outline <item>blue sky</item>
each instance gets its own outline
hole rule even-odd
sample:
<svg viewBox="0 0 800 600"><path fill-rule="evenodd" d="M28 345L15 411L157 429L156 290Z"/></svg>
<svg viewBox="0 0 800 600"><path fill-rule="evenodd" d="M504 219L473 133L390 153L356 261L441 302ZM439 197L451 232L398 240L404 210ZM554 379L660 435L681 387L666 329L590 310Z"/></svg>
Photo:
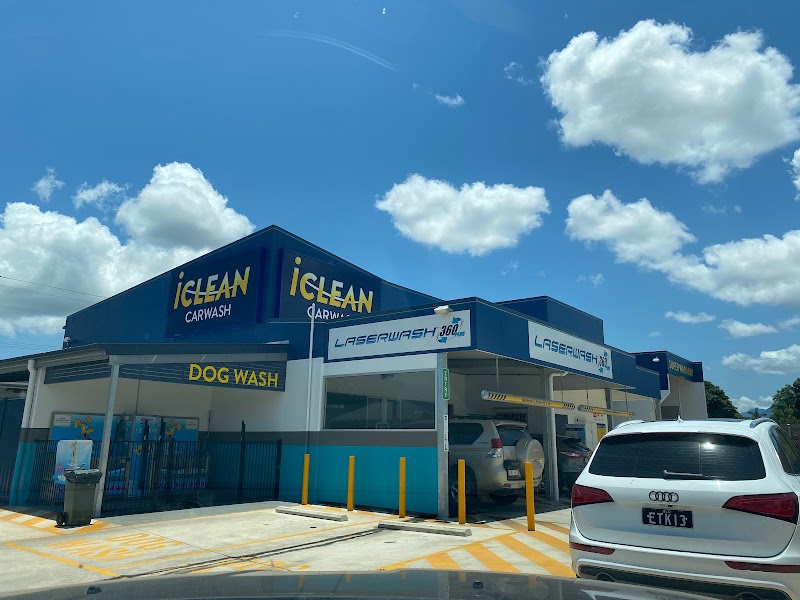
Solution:
<svg viewBox="0 0 800 600"><path fill-rule="evenodd" d="M500 0L271 2L141 2L125 7L96 2L5 5L0 19L0 179L0 357L60 347L64 317L97 298L69 290L107 296L256 229L277 224L390 281L445 298L479 296L493 301L548 294L605 320L606 342L628 351L667 350L704 364L705 374L744 408L769 406L771 394L800 375L800 234L797 230L800 182L800 96L800 40L795 33L800 7L788 2L509 2Z"/></svg>

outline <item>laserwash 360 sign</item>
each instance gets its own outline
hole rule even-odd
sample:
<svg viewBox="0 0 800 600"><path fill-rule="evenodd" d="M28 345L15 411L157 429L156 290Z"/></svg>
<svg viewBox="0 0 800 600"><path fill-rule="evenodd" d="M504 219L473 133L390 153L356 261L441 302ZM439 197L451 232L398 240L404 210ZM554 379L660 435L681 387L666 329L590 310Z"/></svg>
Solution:
<svg viewBox="0 0 800 600"><path fill-rule="evenodd" d="M539 324L529 321L529 348L531 358L558 365L573 371L577 371L609 379L613 379L611 351L606 347L572 336Z"/></svg>
<svg viewBox="0 0 800 600"><path fill-rule="evenodd" d="M259 249L225 258L203 261L173 270L168 301L166 324L166 336L186 335L202 331L230 328L257 322L260 306L261 280L263 265L263 252Z"/></svg>
<svg viewBox="0 0 800 600"><path fill-rule="evenodd" d="M366 324L331 328L329 333L328 360L372 357L411 353L431 352L471 346L470 311L457 311L442 315L435 314Z"/></svg>

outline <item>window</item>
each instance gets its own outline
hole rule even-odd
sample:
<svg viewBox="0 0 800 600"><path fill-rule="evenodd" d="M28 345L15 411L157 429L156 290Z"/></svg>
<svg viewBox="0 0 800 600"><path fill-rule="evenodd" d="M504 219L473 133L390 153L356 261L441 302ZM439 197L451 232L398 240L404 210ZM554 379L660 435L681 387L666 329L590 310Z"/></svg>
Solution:
<svg viewBox="0 0 800 600"><path fill-rule="evenodd" d="M522 428L505 425L499 425L497 428L501 441L504 447L513 447L521 439L527 439L531 437L526 430Z"/></svg>
<svg viewBox="0 0 800 600"><path fill-rule="evenodd" d="M396 373L326 378L325 429L433 429L435 425L435 382L433 371Z"/></svg>
<svg viewBox="0 0 800 600"><path fill-rule="evenodd" d="M795 442L787 436L785 432L778 427L773 427L771 434L772 442L780 459L785 472L792 474L800 474L800 450Z"/></svg>
<svg viewBox="0 0 800 600"><path fill-rule="evenodd" d="M448 437L450 445L472 445L482 435L484 430L482 425L478 423L462 423L450 421L448 429Z"/></svg>
<svg viewBox="0 0 800 600"><path fill-rule="evenodd" d="M648 434L633 434L604 437L597 449L589 470L591 474L619 477L664 478L664 471L697 475L710 479L737 480L755 480L764 478L766 473L757 441L741 436L701 433L652 433Z"/></svg>

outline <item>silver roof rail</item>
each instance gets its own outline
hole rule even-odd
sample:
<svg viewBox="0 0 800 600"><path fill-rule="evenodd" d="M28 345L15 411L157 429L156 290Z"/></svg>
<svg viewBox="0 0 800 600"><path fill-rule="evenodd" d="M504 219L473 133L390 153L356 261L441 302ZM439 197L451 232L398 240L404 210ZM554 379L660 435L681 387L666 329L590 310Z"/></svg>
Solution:
<svg viewBox="0 0 800 600"><path fill-rule="evenodd" d="M639 419L641 420L633 420L625 421L619 424L614 427L614 431L622 427L635 424L645 423L647 421Z"/></svg>
<svg viewBox="0 0 800 600"><path fill-rule="evenodd" d="M762 417L751 421L750 426L750 428L754 428L763 423L769 422L774 423L775 423L775 421L768 417Z"/></svg>

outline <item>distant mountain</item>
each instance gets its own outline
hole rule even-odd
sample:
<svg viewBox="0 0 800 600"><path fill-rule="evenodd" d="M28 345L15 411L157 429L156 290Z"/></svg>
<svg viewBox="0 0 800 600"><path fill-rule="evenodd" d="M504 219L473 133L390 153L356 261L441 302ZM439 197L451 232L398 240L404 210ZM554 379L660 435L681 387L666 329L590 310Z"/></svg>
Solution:
<svg viewBox="0 0 800 600"><path fill-rule="evenodd" d="M758 414L762 417L772 417L772 407L765 409L758 409ZM754 416L756 409L752 409L746 413L742 413L745 418L750 418Z"/></svg>

